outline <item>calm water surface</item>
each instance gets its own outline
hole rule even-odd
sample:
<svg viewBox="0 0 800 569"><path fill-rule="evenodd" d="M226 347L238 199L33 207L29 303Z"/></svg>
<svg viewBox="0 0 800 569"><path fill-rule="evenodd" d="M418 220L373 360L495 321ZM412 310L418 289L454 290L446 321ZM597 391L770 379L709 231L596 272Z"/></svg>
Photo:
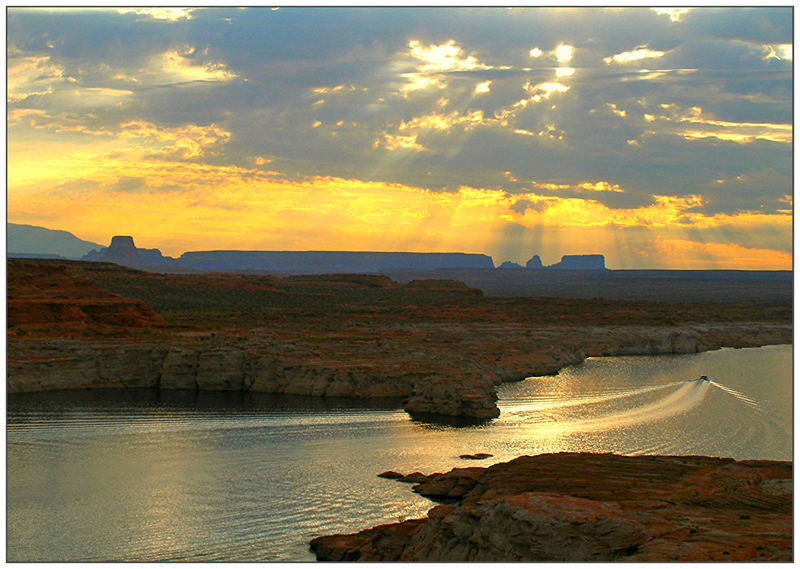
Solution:
<svg viewBox="0 0 800 569"><path fill-rule="evenodd" d="M239 394L121 391L70 392L9 395L7 429L7 561L162 560L211 561L312 560L307 541L318 535L354 531L377 524L422 516L434 504L411 492L408 485L375 477L384 470L439 472L458 466L492 464L524 454L561 451L719 455L737 458L792 459L792 353L790 345L679 356L593 358L556 375L501 386L501 417L483 426L454 428L411 421L393 402L368 407L353 401L329 402ZM457 459L460 453L489 452L495 457L478 463ZM707 374L713 382L686 381Z"/></svg>

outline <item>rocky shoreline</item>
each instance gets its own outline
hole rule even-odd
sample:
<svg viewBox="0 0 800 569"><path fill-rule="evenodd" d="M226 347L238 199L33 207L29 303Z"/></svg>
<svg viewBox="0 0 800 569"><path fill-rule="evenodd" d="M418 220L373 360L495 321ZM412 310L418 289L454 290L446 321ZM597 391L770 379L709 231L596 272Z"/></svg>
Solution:
<svg viewBox="0 0 800 569"><path fill-rule="evenodd" d="M416 281L403 285L381 275L322 275L284 278L228 274L190 275L158 275L107 264L9 260L8 364L7 389L9 393L70 389L135 388L257 392L321 397L404 398L403 408L411 415L425 420L486 421L498 416L496 387L502 383L549 374L593 356L687 354L727 347L751 347L792 342L791 307L715 306L545 298L492 299L456 281Z"/></svg>
<svg viewBox="0 0 800 569"><path fill-rule="evenodd" d="M581 329L539 329L537 336L549 339L545 347L511 336L520 355L512 360L493 362L464 350L455 351L446 361L439 354L418 348L415 354L373 353L366 363L344 354L306 354L301 346L253 340L234 347L216 342L151 343L144 341L126 342L59 339L15 341L18 356L9 361L7 387L9 393L67 389L140 388L258 392L315 396L365 398L404 397L404 409L413 416L434 418L438 416L483 420L499 416L496 387L503 382L520 380L530 376L554 374L565 366L578 363L590 356L683 354L701 352L726 347L750 347L791 342L791 326L755 323L718 326L697 326L682 328L650 327L596 327ZM480 339L498 341L484 333L471 340L480 343ZM529 357L524 356L525 343L530 345ZM571 337L570 344L560 343Z"/></svg>
<svg viewBox="0 0 800 569"><path fill-rule="evenodd" d="M543 562L637 561L641 562L734 561L792 561L792 463L783 461L747 460L698 456L623 456L611 454L562 453L520 457L485 468L456 468L446 473L418 475L414 491L444 504L431 508L426 518L382 525L356 533L317 537L309 543L318 560L336 561Z"/></svg>

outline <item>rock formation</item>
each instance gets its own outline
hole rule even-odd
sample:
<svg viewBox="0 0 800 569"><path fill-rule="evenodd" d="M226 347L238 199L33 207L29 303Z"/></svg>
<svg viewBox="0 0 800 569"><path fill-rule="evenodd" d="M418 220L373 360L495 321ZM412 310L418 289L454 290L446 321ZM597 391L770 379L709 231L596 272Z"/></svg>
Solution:
<svg viewBox="0 0 800 569"><path fill-rule="evenodd" d="M465 419L484 420L499 417L500 411L496 404L497 398L495 386L491 376L477 371L471 381L463 382L458 376L445 378L441 377L432 377L423 382L416 383L410 395L403 403L403 408L413 417L421 418L454 417Z"/></svg>
<svg viewBox="0 0 800 569"><path fill-rule="evenodd" d="M162 269L167 269L175 267L175 259L163 256L159 249L149 249L137 248L134 243L133 236L113 236L109 247L98 250L92 250L80 260L98 262L108 262L132 268L157 270Z"/></svg>
<svg viewBox="0 0 800 569"><path fill-rule="evenodd" d="M9 329L52 336L89 332L123 333L130 329L141 329L166 326L166 322L149 306L141 300L129 299L100 288L89 278L71 273L66 263L49 263L40 261L17 259L9 263L7 290L7 325Z"/></svg>
<svg viewBox="0 0 800 569"><path fill-rule="evenodd" d="M497 268L500 269L521 269L524 268L520 265L516 263L509 261L505 261Z"/></svg>
<svg viewBox="0 0 800 569"><path fill-rule="evenodd" d="M525 268L530 269L539 269L543 268L543 265L539 255L535 255L527 261Z"/></svg>
<svg viewBox="0 0 800 569"><path fill-rule="evenodd" d="M596 255L564 255L559 263L547 266L546 268L551 269L586 270L606 270L604 255L594 254Z"/></svg>
<svg viewBox="0 0 800 569"><path fill-rule="evenodd" d="M498 415L496 388L501 382L554 373L589 356L693 353L726 346L741 347L788 343L792 341L791 307L713 306L561 299L492 299L455 281L423 281L401 285L381 275L328 275L285 278L226 274L165 275L125 269L113 264L25 260L9 260L8 392L105 387L144 387L165 389L254 391L323 397L396 398L413 417L426 421L486 421ZM167 323L143 299L170 315ZM99 286L98 282L137 298L127 298Z"/></svg>
<svg viewBox="0 0 800 569"><path fill-rule="evenodd" d="M771 461L747 461L697 456L622 456L610 454L561 453L522 457L486 468L456 468L445 474L433 474L412 489L433 499L457 503L433 507L425 518L378 526L355 534L318 537L310 542L318 560L355 561L543 562L638 561L642 562L731 561L792 561L792 463Z"/></svg>
<svg viewBox="0 0 800 569"><path fill-rule="evenodd" d="M448 253L370 252L326 251L196 251L184 253L178 260L181 266L187 269L203 271L238 271L249 270L294 273L363 273L378 272L395 269L423 269L427 270L460 268L465 269L494 268L491 257L480 254Z"/></svg>

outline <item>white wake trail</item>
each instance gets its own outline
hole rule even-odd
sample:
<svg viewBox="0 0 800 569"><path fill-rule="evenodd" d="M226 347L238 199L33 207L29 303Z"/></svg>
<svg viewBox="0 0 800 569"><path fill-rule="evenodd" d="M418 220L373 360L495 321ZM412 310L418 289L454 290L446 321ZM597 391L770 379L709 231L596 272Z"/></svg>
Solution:
<svg viewBox="0 0 800 569"><path fill-rule="evenodd" d="M735 389L731 388L712 380L708 383L717 387L758 410L761 411L763 410L760 404L756 401L748 397Z"/></svg>
<svg viewBox="0 0 800 569"><path fill-rule="evenodd" d="M708 382L677 382L682 385L673 393L655 402L619 412L596 416L591 418L570 420L559 420L546 423L535 423L530 425L537 431L546 431L551 430L555 433L562 434L577 432L600 432L665 419L688 411L698 405L704 398L708 391Z"/></svg>
<svg viewBox="0 0 800 569"><path fill-rule="evenodd" d="M604 395L595 396L579 397L558 401L542 400L531 403L503 406L503 411L510 414L517 414L532 411L539 411L557 409L576 406L599 403L626 398L670 388L685 383L684 381L679 381L657 386L642 387Z"/></svg>

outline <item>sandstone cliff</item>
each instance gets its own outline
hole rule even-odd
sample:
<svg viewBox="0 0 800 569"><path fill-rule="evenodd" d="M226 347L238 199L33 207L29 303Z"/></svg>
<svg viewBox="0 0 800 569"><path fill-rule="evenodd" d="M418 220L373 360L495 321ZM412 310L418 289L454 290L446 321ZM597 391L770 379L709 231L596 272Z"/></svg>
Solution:
<svg viewBox="0 0 800 569"><path fill-rule="evenodd" d="M316 396L368 398L383 397L405 397L404 409L419 418L456 417L484 420L499 416L495 386L504 381L517 381L529 376L555 373L562 367L595 355L692 353L724 346L751 346L791 342L790 326L763 325L675 328L614 327L541 331L541 336L562 341L577 334L585 341L577 345L545 348L528 338L516 338L518 352L500 362L475 351L483 339L485 349L491 350L499 338L485 335L474 337L461 350L443 356L434 346L418 346L414 352L396 352L400 346L387 346L366 356L363 352L349 352L344 344L326 354L306 352L301 345L257 340L211 344L173 341L172 345L142 341L124 343L97 340L88 345L82 341L61 339L36 342L35 357L17 357L9 359L7 384L9 392L106 387L147 387L168 389L252 391Z"/></svg>
<svg viewBox="0 0 800 569"><path fill-rule="evenodd" d="M441 505L430 510L426 518L379 526L355 534L318 537L310 543L319 560L350 561L486 561L490 562L539 561L583 562L596 561L792 561L792 466L790 462L748 461L696 456L622 456L610 454L564 453L522 457L486 468L462 468L430 476L413 490L437 500L457 500L457 504Z"/></svg>

